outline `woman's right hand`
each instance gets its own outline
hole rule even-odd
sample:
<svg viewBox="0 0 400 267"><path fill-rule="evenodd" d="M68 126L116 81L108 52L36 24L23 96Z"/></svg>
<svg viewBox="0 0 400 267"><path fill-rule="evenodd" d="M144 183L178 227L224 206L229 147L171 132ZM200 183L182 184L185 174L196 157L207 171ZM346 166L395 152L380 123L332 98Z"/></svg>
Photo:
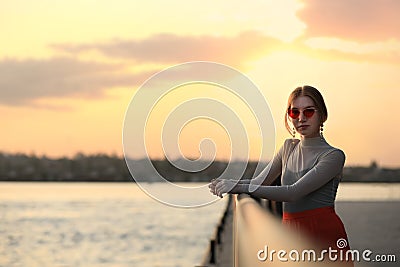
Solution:
<svg viewBox="0 0 400 267"><path fill-rule="evenodd" d="M212 194L216 195L216 190L215 192L216 186L221 180L222 179L213 178L215 179L212 179L209 185L210 191Z"/></svg>
<svg viewBox="0 0 400 267"><path fill-rule="evenodd" d="M233 189L238 188L237 185L244 185L250 183L251 180L239 180L239 181L231 179L227 179L215 178L213 179L212 179L209 185L210 191L213 194L217 196L222 197L222 193L218 191L223 191L223 193L227 193L231 191L234 192L238 193Z"/></svg>

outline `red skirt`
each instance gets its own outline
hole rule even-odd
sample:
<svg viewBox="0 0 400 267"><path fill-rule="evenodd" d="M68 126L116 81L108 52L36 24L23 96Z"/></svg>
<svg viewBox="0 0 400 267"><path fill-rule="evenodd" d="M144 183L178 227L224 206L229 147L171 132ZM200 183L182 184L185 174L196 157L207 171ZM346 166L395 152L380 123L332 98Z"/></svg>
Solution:
<svg viewBox="0 0 400 267"><path fill-rule="evenodd" d="M292 229L305 235L315 242L318 247L322 249L327 249L330 247L333 249L338 250L338 254L342 251L342 255L346 255L346 253L350 248L347 235L343 224L340 218L336 213L333 207L324 207L300 212L289 213L285 211L283 214L283 218L282 223ZM353 266L353 261L347 261L348 266Z"/></svg>

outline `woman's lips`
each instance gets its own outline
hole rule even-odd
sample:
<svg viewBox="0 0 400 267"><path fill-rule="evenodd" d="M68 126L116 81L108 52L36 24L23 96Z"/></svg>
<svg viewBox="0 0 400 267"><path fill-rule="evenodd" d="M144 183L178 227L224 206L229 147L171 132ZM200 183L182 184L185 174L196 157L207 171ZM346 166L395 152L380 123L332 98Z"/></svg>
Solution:
<svg viewBox="0 0 400 267"><path fill-rule="evenodd" d="M301 126L300 126L296 129L301 130L303 130L307 128L308 127L310 126L308 125L303 125Z"/></svg>

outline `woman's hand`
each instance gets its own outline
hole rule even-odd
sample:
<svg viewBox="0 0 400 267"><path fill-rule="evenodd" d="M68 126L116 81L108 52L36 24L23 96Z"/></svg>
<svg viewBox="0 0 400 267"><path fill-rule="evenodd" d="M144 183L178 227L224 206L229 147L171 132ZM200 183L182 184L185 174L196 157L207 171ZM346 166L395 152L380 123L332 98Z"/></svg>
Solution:
<svg viewBox="0 0 400 267"><path fill-rule="evenodd" d="M229 179L230 180L224 179L213 179L210 184L209 186L210 190L210 192L222 198L223 193L228 193L235 194L244 193L245 185L243 184L238 184L238 181Z"/></svg>
<svg viewBox="0 0 400 267"><path fill-rule="evenodd" d="M212 179L209 185L210 191L212 194L216 195L216 190L215 192L216 186L221 180L222 179L218 179L214 178L215 179Z"/></svg>

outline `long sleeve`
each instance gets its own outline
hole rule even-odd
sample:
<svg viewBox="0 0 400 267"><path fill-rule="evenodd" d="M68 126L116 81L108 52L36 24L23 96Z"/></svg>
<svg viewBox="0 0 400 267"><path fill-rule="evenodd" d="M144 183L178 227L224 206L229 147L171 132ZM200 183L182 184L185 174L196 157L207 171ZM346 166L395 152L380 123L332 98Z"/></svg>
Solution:
<svg viewBox="0 0 400 267"><path fill-rule="evenodd" d="M282 171L282 159L284 152L285 145L283 145L279 150L277 154L274 157L262 171L254 178L253 179L252 183L257 184L261 184L266 186L270 185L278 178Z"/></svg>
<svg viewBox="0 0 400 267"><path fill-rule="evenodd" d="M342 172L345 160L345 154L340 150L336 149L321 157L315 165L295 183L291 185L275 186L260 186L258 189L251 193L254 196L262 198L266 198L271 200L288 202L295 201L308 194L320 188Z"/></svg>

